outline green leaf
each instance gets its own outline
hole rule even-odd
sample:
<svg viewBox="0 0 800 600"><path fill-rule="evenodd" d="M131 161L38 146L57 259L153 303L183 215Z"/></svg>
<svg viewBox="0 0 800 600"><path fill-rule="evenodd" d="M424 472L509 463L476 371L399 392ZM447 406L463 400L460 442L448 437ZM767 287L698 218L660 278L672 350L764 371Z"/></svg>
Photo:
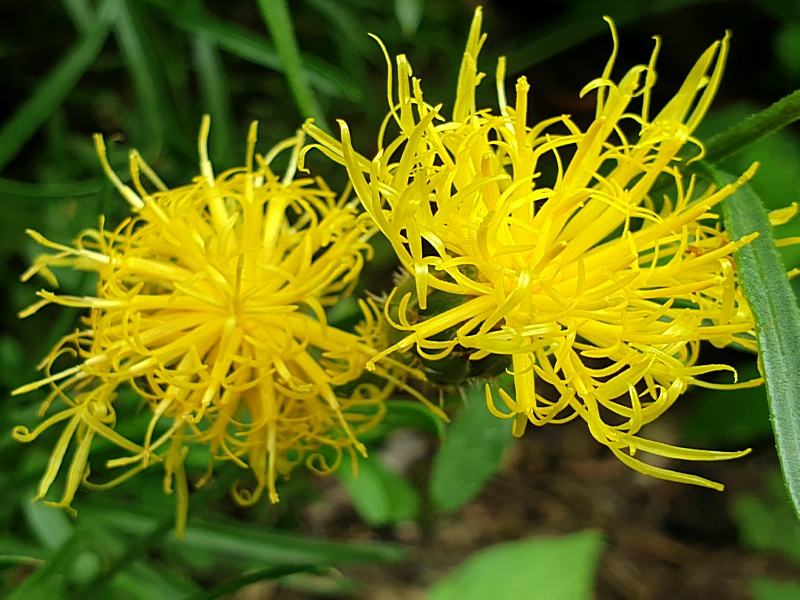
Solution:
<svg viewBox="0 0 800 600"><path fill-rule="evenodd" d="M761 367L765 378L777 448L786 484L796 512L800 517L800 382L797 359L800 354L800 315L785 270L778 255L767 214L759 198L746 184L723 203L725 226L734 241L753 232L759 232L759 237L739 250L735 256L739 279L754 315L760 350ZM735 178L722 174L723 181L732 182Z"/></svg>
<svg viewBox="0 0 800 600"><path fill-rule="evenodd" d="M279 566L268 567L242 576L231 582L221 585L202 593L191 596L188 600L214 600L222 598L239 590L245 587L264 580L275 579L298 573L318 573L327 571L310 565L283 565Z"/></svg>
<svg viewBox="0 0 800 600"><path fill-rule="evenodd" d="M72 533L73 526L64 510L53 506L49 506L42 502L31 502L27 501L22 504L27 523L42 546L51 549L59 548ZM33 497L33 492L25 495L26 499Z"/></svg>
<svg viewBox="0 0 800 600"><path fill-rule="evenodd" d="M416 429L430 433L443 438L446 431L445 423L420 402L403 400L391 400L386 402L387 411L380 424L359 436L360 440L365 443L384 438L392 432L399 429Z"/></svg>
<svg viewBox="0 0 800 600"><path fill-rule="evenodd" d="M395 14L402 31L405 36L411 36L416 32L422 20L424 13L425 0L394 0L394 8Z"/></svg>
<svg viewBox="0 0 800 600"><path fill-rule="evenodd" d="M108 35L113 17L119 9L119 0L106 0L99 11L99 16L90 32L82 38L48 75L41 80L32 95L4 126L0 130L0 171L6 166L23 146L39 129L42 125L62 104L86 70L94 63Z"/></svg>
<svg viewBox="0 0 800 600"><path fill-rule="evenodd" d="M230 522L207 522L197 519L190 519L183 540L179 541L172 534L165 537L163 543L180 552L184 548L208 552L250 565L259 563L273 565L343 564L398 561L406 558L407 550L400 546L381 543L354 544L309 538L266 529L254 528L252 524L241 524ZM105 505L96 499L93 503L93 517L101 521L105 526L126 534L134 535L152 528L159 519L154 513L148 515L141 509L136 513Z"/></svg>
<svg viewBox="0 0 800 600"><path fill-rule="evenodd" d="M750 583L750 589L754 600L795 600L800 597L800 583L796 582L785 582L765 577L754 577Z"/></svg>
<svg viewBox="0 0 800 600"><path fill-rule="evenodd" d="M87 33L93 26L95 18L94 8L89 0L62 0L62 5L76 29L82 34Z"/></svg>
<svg viewBox="0 0 800 600"><path fill-rule="evenodd" d="M184 543L195 548L200 548L218 555L227 555L274 565L299 564L334 564L395 561L403 559L407 553L404 548L385 544L349 544L309 538L283 533L253 530L252 525L238 525L214 523L191 523L186 529Z"/></svg>
<svg viewBox="0 0 800 600"><path fill-rule="evenodd" d="M65 198L73 198L81 196L90 196L98 194L104 188L104 179L97 179L81 182L72 182L49 184L35 184L0 178L0 200L5 201L10 196L14 197L33 198L40 200L61 200Z"/></svg>
<svg viewBox="0 0 800 600"><path fill-rule="evenodd" d="M98 594L101 598L127 598L132 595L139 600L184 600L192 594L198 592L199 586L174 568L162 567L158 570L143 560L139 560L128 565L125 571L116 574L105 592Z"/></svg>
<svg viewBox="0 0 800 600"><path fill-rule="evenodd" d="M779 475L775 472L775 477L768 478L769 489L760 496L749 494L741 494L734 497L731 507L731 514L738 527L742 545L750 550L776 552L800 563L800 526L794 516Z"/></svg>
<svg viewBox="0 0 800 600"><path fill-rule="evenodd" d="M323 112L308 83L295 32L287 0L256 0L282 63L287 82L294 98L298 109L304 119L313 118L318 126L324 130L327 128Z"/></svg>
<svg viewBox="0 0 800 600"><path fill-rule="evenodd" d="M441 448L434 459L430 484L430 497L435 507L447 512L457 510L476 496L487 480L497 472L503 456L513 439L510 420L499 419L491 414L486 406L484 389L480 386L472 386L465 391L465 404L449 427ZM493 386L502 385L510 377L504 374Z"/></svg>
<svg viewBox="0 0 800 600"><path fill-rule="evenodd" d="M91 552L90 537L85 529L75 529L63 542L55 553L39 568L7 596L5 600L28 600L34 598L64 598L68 582L66 576L73 572L73 567L81 568L78 562L80 556L89 556L86 552Z"/></svg>
<svg viewBox="0 0 800 600"><path fill-rule="evenodd" d="M602 548L602 537L598 531L584 531L557 538L540 537L496 545L478 552L430 590L427 600L461 600L466 598L546 600L591 600L596 568Z"/></svg>
<svg viewBox="0 0 800 600"><path fill-rule="evenodd" d="M123 0L114 25L114 35L124 62L131 79L136 97L138 111L141 115L141 125L149 148L145 153L155 150L160 150L165 134L169 128L168 124L176 121L172 107L168 99L169 95L162 71L162 63L156 55L148 38L147 32L134 3L129 0Z"/></svg>
<svg viewBox="0 0 800 600"><path fill-rule="evenodd" d="M133 537L122 538L111 533L109 528L99 526L94 519L86 519L74 527L70 526L65 538L62 524L52 521L59 530L57 535L46 538L44 542L49 546L57 539L59 544L45 562L8 597L12 600L26 600L32 598L69 598L120 597L107 594L106 585L111 582L111 589L124 589L128 598L132 591L135 597L144 600L155 597L167 600L178 600L197 590L197 585L173 573L168 579L129 551L138 543ZM44 506L55 514L63 511Z"/></svg>
<svg viewBox="0 0 800 600"><path fill-rule="evenodd" d="M284 71L284 65L274 47L265 37L220 19L212 17L190 7L185 7L163 0L145 0L150 4L156 7L176 26L194 35L205 34L221 48L243 59L279 72ZM303 60L309 84L322 93L355 101L360 99L361 93L357 86L343 73L327 62L305 56Z"/></svg>
<svg viewBox="0 0 800 600"><path fill-rule="evenodd" d="M201 94L201 99L204 111L210 115L212 124L209 148L212 162L223 162L230 161L233 157L233 143L234 121L231 103L231 95L228 81L217 44L205 33L192 38L192 51L193 61L197 71Z"/></svg>
<svg viewBox="0 0 800 600"><path fill-rule="evenodd" d="M401 476L388 470L374 457L359 458L357 462L357 477L353 473L353 461L348 455L343 461L339 471L339 479L347 490L357 510L366 523L373 527L377 527L404 521L412 521L417 517L419 510L419 499L417 491Z"/></svg>
<svg viewBox="0 0 800 600"><path fill-rule="evenodd" d="M41 558L25 555L20 555L0 554L0 566L7 565L22 565L38 567L44 564L44 562Z"/></svg>

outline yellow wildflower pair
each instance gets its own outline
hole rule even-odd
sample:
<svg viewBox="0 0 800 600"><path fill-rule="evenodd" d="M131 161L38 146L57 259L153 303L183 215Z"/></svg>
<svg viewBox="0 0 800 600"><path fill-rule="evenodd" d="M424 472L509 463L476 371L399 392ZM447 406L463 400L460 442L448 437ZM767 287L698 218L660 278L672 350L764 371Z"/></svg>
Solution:
<svg viewBox="0 0 800 600"><path fill-rule="evenodd" d="M426 364L464 353L472 364L491 357L508 359L515 387L486 394L488 411L513 421L514 434L523 435L528 422L539 425L583 418L593 436L632 468L652 476L721 489L719 483L641 462L636 451L685 460L724 460L745 454L679 448L640 437L641 429L667 410L690 385L720 388L757 385L761 381L737 382L732 366L697 363L701 341L756 350L753 318L738 283L733 253L753 237L730 241L712 209L752 176L752 168L734 184L720 189L681 177L687 144L700 157L704 146L692 136L717 91L728 48L727 36L704 52L671 102L650 118L658 41L648 64L632 68L618 83L611 78L618 41L603 73L581 92L598 96L595 120L584 130L565 114L528 126L528 82L520 77L513 106L505 100L505 62L497 68L498 113L476 107L475 90L483 77L476 65L483 41L480 8L475 15L461 67L452 117L427 102L405 56L397 57L397 86L389 63L389 112L378 137L379 152L372 161L354 151L347 125L342 122L340 142L308 122L304 128L318 143L304 148L300 133L263 156L255 154L255 127L251 128L245 167L214 176L206 151L207 118L200 134L201 175L187 186L169 190L135 152L130 160L133 190L111 172L100 137L97 146L107 174L131 206L134 215L113 230L85 231L72 248L31 235L56 253L41 258L25 277L39 272L56 284L49 267L68 266L98 273L96 296L72 297L45 292L28 314L49 302L89 309L84 328L64 338L44 361L45 379L16 390L16 394L50 386L43 414L55 403L57 410L32 432L19 426L14 436L28 442L56 424L62 430L39 488L44 498L74 445L60 506L69 506L80 482L104 488L159 461L165 466L167 490L176 484L181 524L185 520L188 488L184 465L187 452L204 444L214 460L230 460L255 472L255 490L234 490L240 504L254 502L265 488L276 502L275 480L302 462L319 473L334 470L343 451L365 453L357 436L382 420L385 400L398 385L437 410L403 381L408 373L422 380L422 372L392 359L392 352L413 350ZM391 292L383 312L403 338L390 345L381 316L364 302L365 324L353 334L328 324L325 310L357 283L373 229L358 226L369 221L387 237L413 284L413 291ZM319 180L294 177L303 152L315 147L344 165L368 219L360 219L353 203L337 197ZM89 453L96 437L104 438L125 452L107 466L128 468L108 484L89 484ZM130 389L149 413L149 426L141 439L126 439L114 429L119 405L131 401ZM288 172L280 178L269 167L276 154L291 151ZM703 377L717 371L730 371L730 384L713 383ZM77 355L79 364L61 370L55 365L63 354ZM379 376L377 385L364 375L366 366ZM652 191L655 185L672 192L660 198Z"/></svg>

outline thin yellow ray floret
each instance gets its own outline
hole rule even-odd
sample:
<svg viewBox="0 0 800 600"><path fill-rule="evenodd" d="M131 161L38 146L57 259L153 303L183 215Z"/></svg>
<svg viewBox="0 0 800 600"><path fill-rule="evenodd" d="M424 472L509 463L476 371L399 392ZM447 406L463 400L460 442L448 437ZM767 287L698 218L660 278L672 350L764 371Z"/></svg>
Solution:
<svg viewBox="0 0 800 600"><path fill-rule="evenodd" d="M486 392L487 407L497 417L513 419L514 435L522 435L527 426L583 419L592 435L631 468L656 477L717 488L720 484L647 464L634 455L638 451L679 460L720 460L743 455L672 447L643 439L639 432L666 411L692 385L719 388L749 387L761 380L739 382L732 366L698 363L701 342L757 350L753 317L740 287L735 265L736 251L756 236L731 241L713 210L755 175L755 164L733 184L719 188L680 173L685 162L703 157L704 145L692 136L718 90L728 51L730 35L711 45L694 64L677 93L656 113L651 102L661 41L657 39L648 64L634 66L618 80L612 77L620 40L609 18L614 49L600 76L583 87L581 96L596 94L596 116L585 129L565 115L528 125L528 97L531 87L524 77L516 81L514 103L505 98L505 61L496 68L499 114L477 106L474 93L484 75L478 69L478 55L484 40L480 7L475 13L459 74L452 119L439 106L428 104L406 58L399 56L395 73L387 52L389 111L378 139L379 150L372 161L356 152L347 123L340 122L340 142L308 122L304 128L325 155L345 166L355 193L371 219L390 242L413 285L414 293L391 294L385 314L402 334L393 345L370 358L371 369L395 352L414 350L422 360L435 361L465 350L470 360L506 355L515 389ZM427 310L434 295L464 298L439 313ZM771 214L773 224L783 224L798 212L795 206ZM652 193L657 184L666 194Z"/></svg>
<svg viewBox="0 0 800 600"><path fill-rule="evenodd" d="M189 488L185 456L200 444L209 447L211 459L207 480L216 461L231 461L254 473L255 485L234 488L234 498L242 504L254 503L265 490L273 503L278 501L277 481L302 463L316 472L331 472L345 454L367 454L358 436L379 423L385 412L384 400L414 371L390 359L376 369L378 383L360 383L367 360L385 346L380 315L374 305L362 302L366 322L353 333L329 325L324 310L354 288L369 250L367 241L374 229L364 227L354 207L317 179L296 176L303 133L285 141L264 156L256 153L256 124L249 130L245 166L215 175L206 148L210 122L206 116L199 131L200 175L187 185L169 190L137 153L131 153L129 186L111 169L102 137L94 138L104 171L131 206L132 215L111 232L103 227L83 233L73 247L54 244L33 231L30 235L54 253L40 257L24 277L40 272L53 284L57 283L50 268L65 266L98 273L95 294L71 295L40 291L41 301L22 313L25 317L49 303L88 310L82 329L64 337L42 363L43 378L13 391L16 395L49 386L45 420L32 431L20 426L13 433L19 441L30 442L52 428L61 430L37 495L45 498L60 472L66 471L66 486L58 506L69 507L80 484L103 489L130 478L156 461L165 467L164 489L177 495L179 533L186 519ZM89 482L90 449L97 435L117 446L123 454L108 461L104 473L123 468L122 474ZM114 430L117 419L135 413L143 404L151 419L139 441L128 440ZM291 153L288 169L281 176L269 166L281 151Z"/></svg>

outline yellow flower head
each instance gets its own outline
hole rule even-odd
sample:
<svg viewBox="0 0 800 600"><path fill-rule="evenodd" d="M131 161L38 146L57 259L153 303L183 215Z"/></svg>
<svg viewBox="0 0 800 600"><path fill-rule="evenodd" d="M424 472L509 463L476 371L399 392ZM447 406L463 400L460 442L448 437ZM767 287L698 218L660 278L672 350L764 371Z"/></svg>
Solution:
<svg viewBox="0 0 800 600"><path fill-rule="evenodd" d="M379 152L372 161L354 152L347 124L341 122L341 144L309 123L305 127L328 156L344 164L362 205L387 238L415 283L415 290L389 300L386 313L406 336L370 361L371 367L391 353L415 348L420 356L433 361L466 350L473 361L499 355L508 357L516 394L501 389L497 399L486 386L487 406L498 417L514 419L514 434L522 435L528 422L539 425L583 418L593 436L633 469L658 477L721 489L721 484L647 464L634 457L636 450L686 460L719 460L743 455L678 448L639 437L640 429L666 411L689 386L726 387L700 378L714 371L734 371L731 366L697 364L702 340L720 347L733 343L755 351L754 320L738 284L733 252L754 236L732 243L712 209L752 175L752 168L736 184L719 189L681 178L682 151L688 144L695 156L703 153L703 145L691 135L707 111L719 84L728 48L728 36L708 48L694 65L676 95L652 118L649 111L659 40L647 65L634 66L618 82L610 78L619 40L609 19L615 48L601 76L584 87L582 94L597 94L596 118L584 131L566 114L531 126L527 124L528 81L518 79L514 106L507 104L503 84L506 63L501 59L497 71L498 113L476 107L475 90L483 77L476 66L483 39L480 8L475 14L459 75L456 101L451 118L423 100L422 87L404 55L398 56L396 89L388 56L390 109L379 137ZM425 313L431 296L462 297L445 311ZM661 198L651 191L658 178L661 189L673 192ZM392 139L387 132L393 122L400 132ZM756 385L758 381L728 385Z"/></svg>
<svg viewBox="0 0 800 600"><path fill-rule="evenodd" d="M37 495L44 498L65 460L72 439L76 442L60 506L68 507L80 482L103 488L127 478L154 462L164 462L167 492L175 479L178 490L179 528L185 519L188 488L184 467L185 454L193 447L205 445L214 459L229 460L253 471L257 484L254 490L234 490L235 498L244 505L256 501L265 487L273 503L278 500L274 481L302 462L318 473L336 469L343 451L366 453L356 436L381 421L386 407L383 402L396 383L392 367L378 371L380 384L360 382L368 358L382 349L382 328L371 305L362 304L367 320L355 334L327 324L325 309L356 283L367 251L370 232L358 226L356 209L334 195L321 180L294 178L303 134L279 144L264 157L255 153L256 125L249 132L246 166L214 176L206 151L209 121L204 119L200 136L201 174L188 185L169 190L134 151L129 162L134 190L121 182L109 167L102 138L95 139L106 173L132 207L133 215L112 231L101 228L83 232L72 248L56 244L31 231L33 238L57 252L40 258L25 277L40 272L56 284L49 266L68 266L98 273L96 297L72 297L41 291L43 300L23 313L28 315L47 303L91 309L83 329L65 337L42 363L47 377L15 391L19 394L47 385L52 388L42 413L55 403L58 409L33 431L19 426L14 433L19 441L30 441L57 423L62 430ZM126 452L108 465L128 467L124 475L105 485L89 484L88 454L94 437L104 438ZM122 402L144 403L152 415L146 432L134 442L115 431L117 409ZM292 152L284 177L274 174L269 163L282 151ZM78 355L80 364L57 372L54 363L64 354Z"/></svg>

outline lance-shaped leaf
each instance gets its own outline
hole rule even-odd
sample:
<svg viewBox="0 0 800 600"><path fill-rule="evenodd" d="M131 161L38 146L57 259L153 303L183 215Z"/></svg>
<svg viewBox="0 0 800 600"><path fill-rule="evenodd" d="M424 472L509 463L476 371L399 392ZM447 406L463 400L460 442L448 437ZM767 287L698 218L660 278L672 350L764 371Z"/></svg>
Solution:
<svg viewBox="0 0 800 600"><path fill-rule="evenodd" d="M740 281L754 315L760 350L760 365L765 378L776 443L785 481L796 512L800 515L800 378L798 374L798 357L800 353L800 314L783 265L777 252L771 224L761 201L749 185L744 185L724 202L723 207L725 226L734 241L756 231L760 235L749 244L739 249L735 257ZM736 179L726 174L717 174L716 178L722 183L732 182Z"/></svg>

